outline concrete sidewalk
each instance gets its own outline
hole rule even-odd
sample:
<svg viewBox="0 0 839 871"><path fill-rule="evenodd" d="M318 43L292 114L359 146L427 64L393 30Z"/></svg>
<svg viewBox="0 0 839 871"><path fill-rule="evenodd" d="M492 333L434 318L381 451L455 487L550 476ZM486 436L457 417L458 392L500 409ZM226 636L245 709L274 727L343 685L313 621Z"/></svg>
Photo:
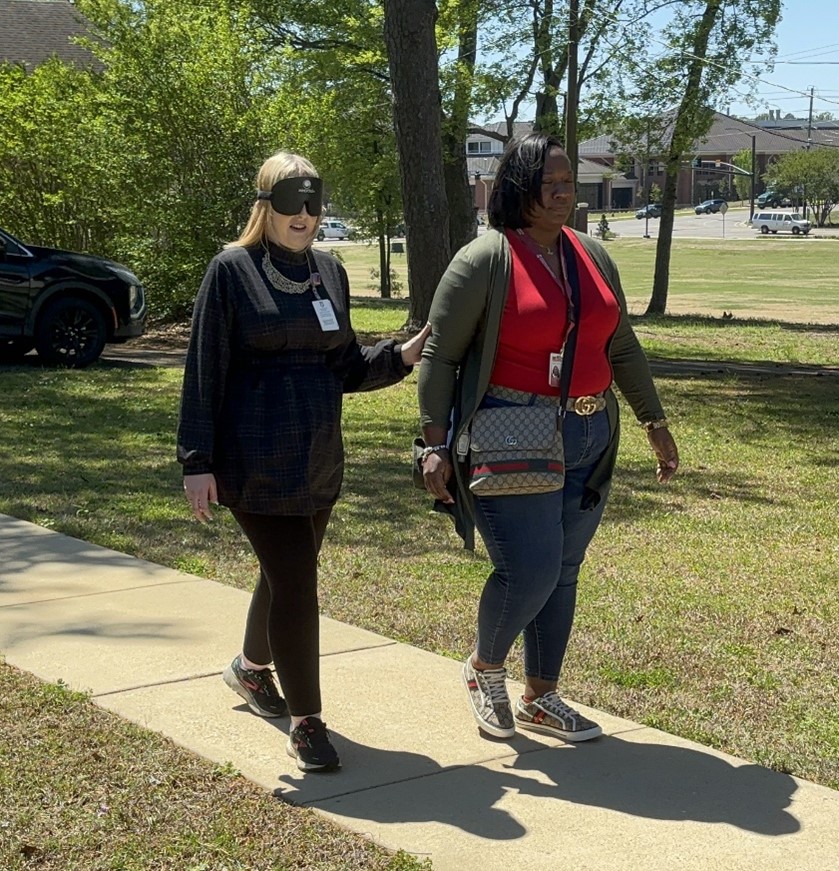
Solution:
<svg viewBox="0 0 839 871"><path fill-rule="evenodd" d="M436 871L505 871L528 868L560 868L578 871L770 871L774 869L839 870L839 792L757 766L650 728L584 708L604 726L605 737L575 746L525 732L509 742L481 738L467 709L458 663L325 618L322 622L322 665L326 716L344 765L339 774L303 776L283 751L289 720L271 721L253 716L219 678L223 669L239 648L249 594L82 542L0 514L0 648L9 663L53 682L60 678L74 688L91 690L96 704L158 732L217 763L230 762L249 779L292 802L307 805L390 848L431 858Z"/></svg>

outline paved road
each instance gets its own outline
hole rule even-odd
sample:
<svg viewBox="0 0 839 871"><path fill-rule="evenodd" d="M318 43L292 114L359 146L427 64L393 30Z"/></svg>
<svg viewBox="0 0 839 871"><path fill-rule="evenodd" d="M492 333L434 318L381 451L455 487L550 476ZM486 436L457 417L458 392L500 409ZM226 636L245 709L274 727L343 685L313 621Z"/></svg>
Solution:
<svg viewBox="0 0 839 871"><path fill-rule="evenodd" d="M673 237L677 239L682 238L714 239L755 239L758 235L748 223L749 208L730 208L724 216L718 213L704 215L675 215ZM652 239L657 238L660 219L640 220L633 218L610 221L610 229L621 236L632 238L644 237L646 231ZM591 212L592 221L589 226L589 232L593 234L600 216Z"/></svg>
<svg viewBox="0 0 839 871"><path fill-rule="evenodd" d="M674 238L739 239L753 239L758 235L747 223L749 215L749 208L730 208L724 218L721 214L700 215L677 215L674 224ZM610 220L610 228L621 236L632 238L644 237L647 222L633 218ZM323 249L338 248L358 243L348 241L328 240L323 242L315 242L313 247ZM656 239L658 234L660 219L650 219L648 225L650 238ZM600 213L590 212L589 233L593 235L600 217ZM480 226L479 233L485 232L486 226Z"/></svg>
<svg viewBox="0 0 839 871"><path fill-rule="evenodd" d="M756 240L761 237L748 223L749 207L731 207L724 216L718 213L709 215L681 214L674 217L673 239L705 239ZM610 219L607 212L611 230L625 238L643 238L647 231L651 239L657 239L660 219L639 220L634 218ZM778 234L777 239L786 239L798 244L826 236L837 236L837 230L815 228L807 237L795 237L790 234ZM359 244L355 241L328 240L323 242L315 242L313 247L326 250ZM601 212L590 212L589 233L594 236ZM478 233L486 232L486 227L482 225Z"/></svg>

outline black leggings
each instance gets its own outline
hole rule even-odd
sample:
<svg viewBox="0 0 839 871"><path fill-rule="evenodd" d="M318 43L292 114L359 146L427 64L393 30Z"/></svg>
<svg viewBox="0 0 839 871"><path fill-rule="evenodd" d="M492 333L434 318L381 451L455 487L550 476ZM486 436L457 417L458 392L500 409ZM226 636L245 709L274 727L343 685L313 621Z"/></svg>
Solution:
<svg viewBox="0 0 839 871"><path fill-rule="evenodd" d="M233 515L247 536L260 563L260 577L253 594L247 618L243 647L244 656L253 663L262 665L273 661L291 715L301 716L322 711L319 660L319 613L317 589L317 561L332 508L322 510L311 516L275 516L233 511Z"/></svg>

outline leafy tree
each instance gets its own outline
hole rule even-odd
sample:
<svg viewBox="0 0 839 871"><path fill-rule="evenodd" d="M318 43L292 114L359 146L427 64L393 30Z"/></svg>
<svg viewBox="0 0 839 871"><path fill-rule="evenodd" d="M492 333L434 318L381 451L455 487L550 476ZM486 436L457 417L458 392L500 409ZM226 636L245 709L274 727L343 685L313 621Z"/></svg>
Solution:
<svg viewBox="0 0 839 871"><path fill-rule="evenodd" d="M112 168L114 155L120 151L120 141L102 120L106 97L96 74L72 68L53 58L27 74L22 66L0 65L0 207L5 228L32 243L115 256L119 253L113 239L120 226L117 205L122 181Z"/></svg>
<svg viewBox="0 0 839 871"><path fill-rule="evenodd" d="M683 161L690 152L695 141L708 131L713 117L712 104L725 101L726 92L743 76L744 58L749 56L753 47L769 42L780 14L780 0L686 0L673 8L673 15L662 31L663 54L653 68L645 57L628 65L623 78L624 94L640 107L635 120L636 130L657 112L667 125L660 138L665 166L665 178L652 293L646 313L659 315L666 310L672 237L678 178Z"/></svg>
<svg viewBox="0 0 839 871"><path fill-rule="evenodd" d="M839 202L839 149L825 147L786 153L771 165L764 177L768 185L775 190L797 192L805 196L812 209L817 226L824 226L828 220L833 207Z"/></svg>
<svg viewBox="0 0 839 871"><path fill-rule="evenodd" d="M382 36L383 16L381 5L363 0L305 4L259 0L256 6L264 47L282 59L282 71L274 85L270 110L270 126L283 132L285 145L307 155L319 167L328 187L331 211L347 215L362 237L376 239L380 250L379 289L382 296L391 296L390 239L403 214L392 112L387 60Z"/></svg>
<svg viewBox="0 0 839 871"><path fill-rule="evenodd" d="M512 137L514 125L531 96L535 99L535 129L565 136L565 104L569 56L569 25L568 0L495 0L481 4L481 27L482 59L478 62L475 80L475 109L485 114L503 113L507 131L499 137L505 142ZM579 136L593 135L599 125L620 115L623 108L612 87L615 66L638 51L642 43L644 19L663 4L639 0L614 0L610 4L599 0L580 0L577 25L578 46L577 93L586 92L586 99L580 103Z"/></svg>
<svg viewBox="0 0 839 871"><path fill-rule="evenodd" d="M105 46L94 49L104 61L103 85L109 97L105 120L125 144L114 164L124 183L119 202L122 225L120 245L151 289L150 298L155 315L171 318L187 315L207 262L225 242L236 236L252 203L254 173L271 148L271 134L262 127L263 103L254 98L254 80L261 70L257 43L251 38L250 8L233 0L142 0L77 0L79 8L92 23Z"/></svg>

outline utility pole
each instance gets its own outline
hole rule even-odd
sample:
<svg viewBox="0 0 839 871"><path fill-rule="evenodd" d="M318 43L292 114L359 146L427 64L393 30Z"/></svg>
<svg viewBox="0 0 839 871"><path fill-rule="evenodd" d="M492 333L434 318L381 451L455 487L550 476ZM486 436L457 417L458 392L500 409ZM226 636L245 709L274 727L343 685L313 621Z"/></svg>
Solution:
<svg viewBox="0 0 839 871"><path fill-rule="evenodd" d="M565 136L565 149L568 156L575 181L575 191L577 187L577 176L579 167L578 136L578 109L579 97L577 85L578 73L579 10L579 0L569 0L567 84ZM573 228L576 224L576 208L569 217L568 222Z"/></svg>
<svg viewBox="0 0 839 871"><path fill-rule="evenodd" d="M751 174L750 197L750 222L754 216L755 197L756 177L756 134L751 134Z"/></svg>
<svg viewBox="0 0 839 871"><path fill-rule="evenodd" d="M812 143L811 135L812 129L813 107L814 91L814 87L811 86L810 95L808 121L806 150L810 151ZM806 186L803 190L803 216L806 221L807 218L807 211Z"/></svg>

